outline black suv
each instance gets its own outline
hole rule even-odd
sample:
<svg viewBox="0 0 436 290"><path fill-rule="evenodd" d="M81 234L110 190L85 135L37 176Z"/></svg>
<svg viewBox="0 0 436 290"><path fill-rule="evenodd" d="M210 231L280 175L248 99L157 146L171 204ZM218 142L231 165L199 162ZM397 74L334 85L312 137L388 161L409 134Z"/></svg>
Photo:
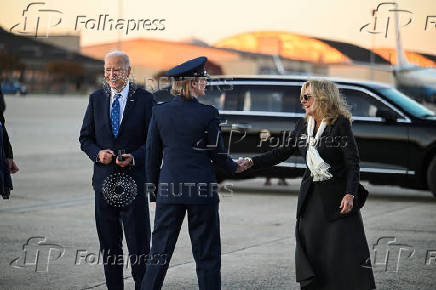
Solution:
<svg viewBox="0 0 436 290"><path fill-rule="evenodd" d="M353 131L359 147L361 174L361 180L367 180L373 184L399 185L404 187L418 189L430 189L436 197L436 117L434 113L388 85L378 83L327 78L336 83L349 104L353 119ZM213 105L220 110L223 135L230 154L235 160L239 157L252 156L270 150L276 146L286 145L286 139L294 128L298 119L306 115L299 100L301 86L308 77L256 76L254 77L213 77L209 82L206 96L201 97L200 102ZM291 156L288 160L272 168L258 171L250 170L245 173L230 177L216 169L217 179L221 181L230 178L275 177L293 178L302 176L306 166L302 156Z"/></svg>

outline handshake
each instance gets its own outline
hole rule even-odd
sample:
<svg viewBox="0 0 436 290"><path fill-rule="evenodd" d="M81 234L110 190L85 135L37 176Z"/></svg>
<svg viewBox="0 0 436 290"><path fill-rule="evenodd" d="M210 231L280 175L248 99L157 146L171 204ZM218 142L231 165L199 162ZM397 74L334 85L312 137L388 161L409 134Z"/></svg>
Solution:
<svg viewBox="0 0 436 290"><path fill-rule="evenodd" d="M237 164L238 166L235 172L238 173L240 173L248 169L254 165L254 163L252 159L248 157L242 158L243 157L239 157L238 161L237 159Z"/></svg>

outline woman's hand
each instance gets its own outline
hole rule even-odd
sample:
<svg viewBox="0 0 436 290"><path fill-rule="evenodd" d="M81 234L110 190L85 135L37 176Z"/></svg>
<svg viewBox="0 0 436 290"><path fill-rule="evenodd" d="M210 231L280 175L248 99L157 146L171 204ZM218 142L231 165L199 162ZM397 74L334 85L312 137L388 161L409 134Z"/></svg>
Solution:
<svg viewBox="0 0 436 290"><path fill-rule="evenodd" d="M237 159L238 169L237 167L236 173L240 173L246 170L254 165L254 164L251 158L247 157L244 158L240 157L239 157L238 161Z"/></svg>
<svg viewBox="0 0 436 290"><path fill-rule="evenodd" d="M339 213L344 214L348 213L352 210L353 206L353 202L354 196L350 194L346 194L343 198L341 202L341 204L339 208L341 208L341 212Z"/></svg>

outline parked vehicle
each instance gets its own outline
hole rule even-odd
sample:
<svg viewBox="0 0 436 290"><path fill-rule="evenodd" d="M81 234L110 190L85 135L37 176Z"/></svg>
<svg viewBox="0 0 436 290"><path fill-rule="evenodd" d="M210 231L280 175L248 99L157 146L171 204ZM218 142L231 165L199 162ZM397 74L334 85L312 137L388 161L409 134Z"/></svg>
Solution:
<svg viewBox="0 0 436 290"><path fill-rule="evenodd" d="M6 81L1 83L1 89L4 94L18 94L23 95L27 94L27 88L26 86L21 84L17 81Z"/></svg>
<svg viewBox="0 0 436 290"><path fill-rule="evenodd" d="M353 116L353 130L359 149L361 164L361 179L374 184L397 185L408 188L421 189L430 189L436 197L436 117L434 113L392 87L385 84L370 82L328 78L337 83L341 93L347 100ZM306 81L308 77L257 76L253 77L220 77L210 79L206 96L199 101L216 106L220 111L223 135L230 154L234 158L252 156L270 150L275 146L283 146L298 119L305 116L299 97L302 84ZM273 177L284 178L301 177L306 167L302 156L292 156L287 160L270 169L252 171L231 177L225 175L217 169L217 179L222 180L230 178Z"/></svg>

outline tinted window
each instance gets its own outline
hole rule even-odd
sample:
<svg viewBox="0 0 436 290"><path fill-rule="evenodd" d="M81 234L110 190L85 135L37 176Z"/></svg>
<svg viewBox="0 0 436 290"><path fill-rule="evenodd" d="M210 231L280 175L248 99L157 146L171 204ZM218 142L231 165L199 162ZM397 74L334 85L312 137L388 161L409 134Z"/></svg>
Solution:
<svg viewBox="0 0 436 290"><path fill-rule="evenodd" d="M340 89L341 94L347 101L348 105L350 105L351 112L353 116L360 117L376 117L376 112L379 110L384 110L393 111L389 107L377 100L373 97L361 91L350 89ZM396 112L397 117L399 117Z"/></svg>
<svg viewBox="0 0 436 290"><path fill-rule="evenodd" d="M389 89L380 89L380 91L384 94L393 102L398 105L402 108L410 113L414 116L423 118L424 117L430 117L435 115L435 113L429 110L415 101L403 94L397 90L392 88L387 88Z"/></svg>
<svg viewBox="0 0 436 290"><path fill-rule="evenodd" d="M206 90L206 94L198 99L202 104L212 105L219 110L243 110L243 100L237 93L235 87L227 85L208 85ZM174 97L170 92L170 88L168 87L153 92L155 99L158 103L163 102L167 102L171 101Z"/></svg>
<svg viewBox="0 0 436 290"><path fill-rule="evenodd" d="M239 100L243 100L243 105L242 110L247 111L256 111L279 112L303 112L299 98L300 88L295 86L285 86L263 85L244 85L239 87Z"/></svg>
<svg viewBox="0 0 436 290"><path fill-rule="evenodd" d="M201 103L215 106L219 110L242 110L243 106L243 100L237 93L237 87L232 86L228 85L222 86L224 85L209 85L206 90L206 94L200 98Z"/></svg>

